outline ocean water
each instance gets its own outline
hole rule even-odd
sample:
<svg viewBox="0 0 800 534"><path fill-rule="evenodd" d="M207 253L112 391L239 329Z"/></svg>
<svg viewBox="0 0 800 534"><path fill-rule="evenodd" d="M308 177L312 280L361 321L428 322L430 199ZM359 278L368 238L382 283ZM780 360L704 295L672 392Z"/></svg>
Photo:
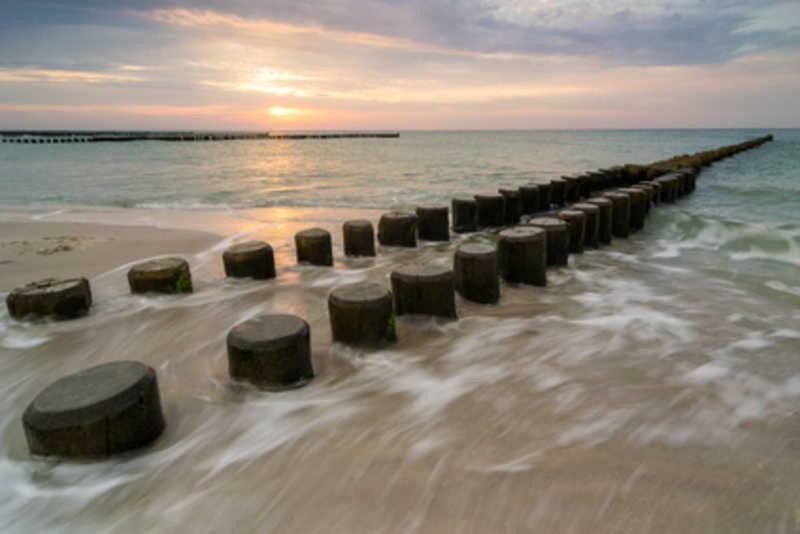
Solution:
<svg viewBox="0 0 800 534"><path fill-rule="evenodd" d="M363 139L181 143L152 142L42 145L0 144L0 203L24 203L39 202L119 206L234 207L289 206L389 207L414 205L419 202L447 202L453 195L495 189L498 184L517 184L626 163L645 163L679 154L718 147L765 134L762 130L668 130L656 131L404 132L399 139ZM800 131L780 131L777 141L766 148L768 155L749 156L750 164L769 163L768 176L758 177L759 192L779 194L795 184L790 177L796 169ZM756 188L744 169L730 187Z"/></svg>
<svg viewBox="0 0 800 534"><path fill-rule="evenodd" d="M642 232L572 258L568 268L549 270L546 289L503 284L498 306L481 306L458 299L459 321L403 317L398 320L399 343L383 350L363 351L331 343L325 302L329 291L344 283L366 280L387 284L390 270L406 262L451 263L454 249L465 240L493 241L492 234L456 236L446 244L423 243L417 250L384 249L376 259L342 259L339 235L342 219L382 209L448 201L450 197L628 162L645 162L734 143L765 133L757 130L403 133L398 140L248 141L191 144L0 145L0 204L38 220L150 221L164 226L177 219L221 233L219 244L189 257L197 291L186 297L145 297L128 295L124 264L91 279L96 302L91 316L74 322L17 323L0 310L0 509L2 532L56 531L341 532L800 532L800 253L800 130L774 130L775 141L716 164L699 174L696 192L674 204L654 207ZM152 448L101 462L60 462L29 457L19 419L27 403L54 378L87 366L116 359L137 359L156 367L169 426ZM316 379L306 388L277 394L234 385L228 379L224 336L234 324L262 312L294 313L310 321ZM266 282L224 279L219 255L229 243L252 238L266 239L275 247L279 278ZM335 234L335 269L294 265L292 234L314 224Z"/></svg>

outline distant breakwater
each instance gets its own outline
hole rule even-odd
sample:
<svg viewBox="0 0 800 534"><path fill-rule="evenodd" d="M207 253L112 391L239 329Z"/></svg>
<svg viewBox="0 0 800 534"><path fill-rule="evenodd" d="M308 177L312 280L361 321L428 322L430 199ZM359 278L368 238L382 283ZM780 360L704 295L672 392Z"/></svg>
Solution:
<svg viewBox="0 0 800 534"><path fill-rule="evenodd" d="M400 134L396 132L287 133L255 132L129 132L94 131L5 131L0 133L0 143L37 144L117 142L152 141L179 142L218 141L241 140L286 140L373 138L386 139L399 138Z"/></svg>

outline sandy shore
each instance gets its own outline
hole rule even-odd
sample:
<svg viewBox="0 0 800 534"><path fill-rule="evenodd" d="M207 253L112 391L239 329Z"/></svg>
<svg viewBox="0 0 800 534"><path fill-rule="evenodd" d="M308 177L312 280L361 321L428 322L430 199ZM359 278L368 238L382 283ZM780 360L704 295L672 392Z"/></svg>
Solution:
<svg viewBox="0 0 800 534"><path fill-rule="evenodd" d="M262 208L246 210L195 210L98 208L73 206L57 210L19 207L3 207L3 215L0 221L0 291L7 291L30 281L49 277L96 276L136 260L164 254L193 255L207 251L220 254L226 243L259 238L268 242L276 249L276 261L280 267L294 263L293 235L302 229L317 226L331 231L335 247L341 247L341 223L350 218L368 218L377 223L379 211L329 208ZM209 255L204 255L202 263L215 265L220 262ZM210 265L209 277L216 278L223 275Z"/></svg>
<svg viewBox="0 0 800 534"><path fill-rule="evenodd" d="M212 233L192 230L166 229L143 226L116 226L101 224L23 221L17 222L0 222L0 290L6 291L30 281L50 277L86 276L91 277L140 258L173 253L194 253L205 249L220 241L221 237Z"/></svg>
<svg viewBox="0 0 800 534"><path fill-rule="evenodd" d="M404 316L397 319L398 343L368 351L332 342L326 302L334 287L363 280L388 285L391 270L408 263L449 265L460 242L489 236L456 236L448 243L422 243L415 249L384 249L374 258L345 258L341 249L341 223L348 218L378 219L377 211L315 208L267 208L254 210L5 209L0 205L0 252L12 262L0 265L2 288L49 275L92 274L93 311L81 320L20 322L0 314L0 459L0 531L94 531L149 532L251 530L282 532L637 532L793 532L800 501L796 411L800 398L797 364L797 308L660 256L676 209L657 208L644 231L602 249L571 256L569 268L549 269L546 288L502 283L500 304L485 307L457 298L459 321ZM28 454L20 416L36 394L56 378L101 363L123 359L141 361L156 369L168 427L152 447L99 463L44 462ZM235 325L260 313L292 313L309 322L315 379L306 387L284 392L265 392L230 382L226 348L226 333ZM158 254L181 254L191 263L194 293L183 295L130 295L125 278L127 263ZM263 238L275 248L278 278L264 281L225 279L220 255L229 242ZM296 265L293 233L317 225L333 233L335 268Z"/></svg>

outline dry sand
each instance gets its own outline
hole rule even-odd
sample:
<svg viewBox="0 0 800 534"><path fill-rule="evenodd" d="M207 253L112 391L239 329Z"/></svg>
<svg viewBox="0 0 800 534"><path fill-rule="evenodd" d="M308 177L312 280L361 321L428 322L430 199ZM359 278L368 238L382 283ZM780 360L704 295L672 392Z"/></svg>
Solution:
<svg viewBox="0 0 800 534"><path fill-rule="evenodd" d="M143 226L117 226L98 224L55 222L15 222L0 222L0 290L7 291L30 281L49 277L94 276L120 265L142 258L164 254L194 253L207 248L221 240L220 236L202 231L167 229Z"/></svg>

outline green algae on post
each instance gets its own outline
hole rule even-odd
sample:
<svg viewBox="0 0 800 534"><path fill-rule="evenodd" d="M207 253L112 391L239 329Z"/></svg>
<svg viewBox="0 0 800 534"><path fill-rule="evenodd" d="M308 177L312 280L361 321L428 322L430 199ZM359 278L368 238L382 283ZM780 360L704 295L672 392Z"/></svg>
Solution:
<svg viewBox="0 0 800 534"><path fill-rule="evenodd" d="M146 293L151 292L169 294L192 292L193 286L188 262L182 258L174 257L157 259L145 261L136 265L129 270L127 276L131 293Z"/></svg>
<svg viewBox="0 0 800 534"><path fill-rule="evenodd" d="M248 277L256 279L270 279L276 277L273 249L268 243L261 241L249 241L230 246L223 254L223 260L225 272L227 277L241 278Z"/></svg>

